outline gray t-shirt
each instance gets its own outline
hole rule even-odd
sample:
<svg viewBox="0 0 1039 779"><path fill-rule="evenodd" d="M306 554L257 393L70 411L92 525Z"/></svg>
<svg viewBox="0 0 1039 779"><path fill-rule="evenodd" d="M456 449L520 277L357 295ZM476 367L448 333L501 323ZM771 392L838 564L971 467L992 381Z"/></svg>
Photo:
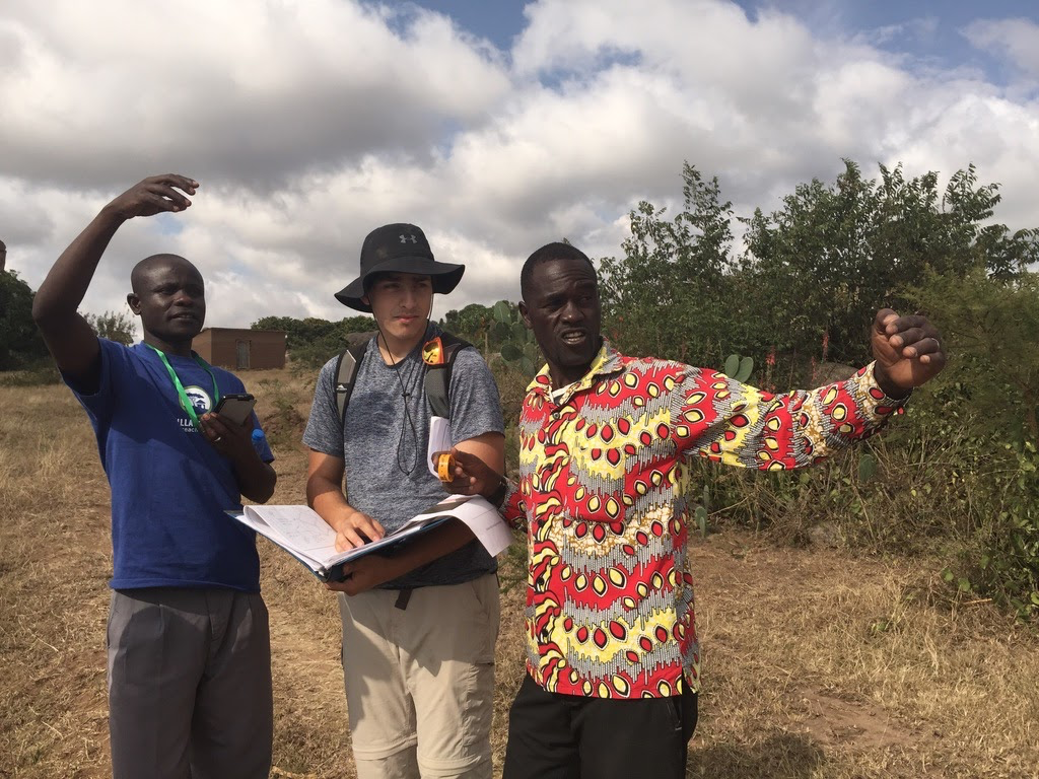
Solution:
<svg viewBox="0 0 1039 779"><path fill-rule="evenodd" d="M350 505L379 521L389 533L448 495L426 464L430 416L423 383L425 366L420 357L421 344L395 366L386 366L372 337L358 370L343 424L339 421L332 384L338 355L322 366L303 442L313 450L345 459L346 495ZM453 445L488 432L504 432L498 389L489 368L475 349L467 348L458 351L451 369L449 393ZM461 548L386 584L384 588L402 588L461 583L496 570L496 560L475 540ZM439 332L432 329L427 338Z"/></svg>

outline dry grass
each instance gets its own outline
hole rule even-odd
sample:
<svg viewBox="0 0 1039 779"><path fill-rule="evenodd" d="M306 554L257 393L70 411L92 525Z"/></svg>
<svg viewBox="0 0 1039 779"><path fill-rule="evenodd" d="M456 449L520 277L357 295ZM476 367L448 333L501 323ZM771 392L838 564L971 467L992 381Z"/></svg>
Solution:
<svg viewBox="0 0 1039 779"><path fill-rule="evenodd" d="M922 561L860 560L832 551L809 552L760 546L750 537L716 538L694 555L700 561L700 615L706 662L703 728L698 730L691 770L693 776L852 777L1039 777L1039 663L1037 635L982 603L950 602Z"/></svg>
<svg viewBox="0 0 1039 779"><path fill-rule="evenodd" d="M776 548L749 534L726 531L694 544L705 668L700 724L692 744L689 777L843 779L871 777L1039 777L1039 637L981 603L951 601L937 584L930 560L857 559L836 551ZM86 417L64 387L0 387L0 703L0 777L103 777L108 771L103 639L108 597L105 582L111 571L107 486ZM276 711L275 776L338 779L353 776L339 658L338 614L332 596L295 562L261 541L264 592L271 614ZM246 375L269 428L280 475L276 503L301 501L306 456L298 443L313 381L280 371ZM521 677L522 589L505 592L498 655L499 682L493 727L496 766L501 766L508 704Z"/></svg>

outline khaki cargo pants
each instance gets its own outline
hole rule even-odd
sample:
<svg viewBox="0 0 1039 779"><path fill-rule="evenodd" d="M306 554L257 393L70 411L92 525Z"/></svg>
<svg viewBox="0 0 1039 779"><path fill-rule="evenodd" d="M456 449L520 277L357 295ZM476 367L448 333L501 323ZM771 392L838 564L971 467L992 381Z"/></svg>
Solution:
<svg viewBox="0 0 1039 779"><path fill-rule="evenodd" d="M493 712L494 678L494 652L499 620L499 593L496 575L490 574L466 583L404 590L372 590L355 596L339 595L343 627L343 665L352 743L359 779L459 778L491 779L490 731Z"/></svg>

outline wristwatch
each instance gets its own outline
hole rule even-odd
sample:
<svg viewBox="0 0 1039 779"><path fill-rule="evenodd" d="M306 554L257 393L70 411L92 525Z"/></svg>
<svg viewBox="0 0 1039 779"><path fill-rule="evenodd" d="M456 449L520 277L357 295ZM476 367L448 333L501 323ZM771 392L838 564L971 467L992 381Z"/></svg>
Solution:
<svg viewBox="0 0 1039 779"><path fill-rule="evenodd" d="M500 483L495 489L486 499L495 506L500 508L504 501L509 488L509 483L503 474L500 478Z"/></svg>

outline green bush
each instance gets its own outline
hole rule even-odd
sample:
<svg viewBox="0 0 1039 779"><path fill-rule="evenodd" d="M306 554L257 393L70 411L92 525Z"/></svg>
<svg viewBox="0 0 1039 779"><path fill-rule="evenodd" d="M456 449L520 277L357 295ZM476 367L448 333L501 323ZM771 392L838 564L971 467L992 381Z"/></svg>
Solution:
<svg viewBox="0 0 1039 779"><path fill-rule="evenodd" d="M32 318L33 290L12 271L0 271L0 371L18 370L35 365L37 361L49 354Z"/></svg>
<svg viewBox="0 0 1039 779"><path fill-rule="evenodd" d="M690 164L683 169L683 209L667 221L664 210L644 202L631 212L631 237L623 244L624 256L601 260L604 330L626 353L672 358L718 368L728 353L744 354L763 370L748 379L771 392L826 383L831 359L860 365L869 359L868 332L876 309L891 305L904 314L924 309L941 330L950 365L940 378L915 395L907 412L878 437L815 468L793 473L755 473L694 463L694 477L707 486L700 525L727 519L803 542L820 523L838 527L840 539L855 547L898 554L927 550L947 562L946 576L955 589L997 601L1022 616L1039 615L1039 478L1036 474L1039 419L1039 277L1029 270L1039 259L1039 231L1010 229L991 220L1000 199L997 185L979 183L974 166L956 172L942 191L935 172L906 180L901 169L880 167L880 179L865 180L850 160L832 185L817 181L799 185L776 212L739 220L721 195L717 179L707 180ZM743 255L733 254L732 219L746 224ZM738 361L730 358L727 370L743 378Z"/></svg>

